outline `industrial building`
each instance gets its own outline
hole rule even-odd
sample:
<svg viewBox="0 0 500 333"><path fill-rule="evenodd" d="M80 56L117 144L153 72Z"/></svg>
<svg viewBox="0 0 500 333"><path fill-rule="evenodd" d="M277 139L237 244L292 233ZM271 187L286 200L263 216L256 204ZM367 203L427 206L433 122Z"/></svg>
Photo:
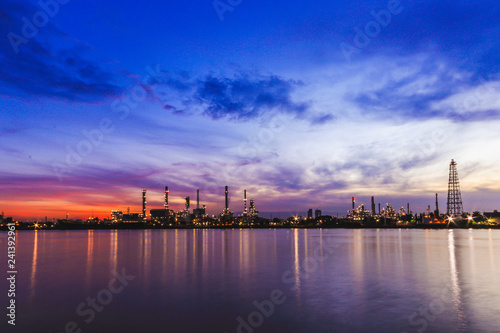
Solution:
<svg viewBox="0 0 500 333"><path fill-rule="evenodd" d="M197 196L196 207L193 211L193 214L196 219L198 219L203 218L206 214L206 205L204 204L201 209L200 206L200 191L198 187L197 192Z"/></svg>
<svg viewBox="0 0 500 333"><path fill-rule="evenodd" d="M457 165L454 159L450 161L447 209L447 216L440 214L438 199L438 193L435 194L435 208L432 212L429 204L426 214L414 214L410 209L409 203L404 207L396 209L388 203L383 207L379 201L377 210L377 204L374 196L369 197L369 204L366 209L364 204L356 205L356 198L352 196L351 207L342 223L352 223L364 225L376 224L385 225L408 224L428 224L447 223L451 220L459 221L468 218L471 224L487 220L490 223L497 223L500 218L500 213L496 211L481 215L475 212L474 219L463 212L463 205L458 178ZM130 213L129 209L125 215L121 210L115 210L111 212L111 219L112 223L121 222L129 223L148 222L170 226L192 225L199 226L225 226L236 225L249 226L269 224L269 220L260 218L255 207L255 202L253 198L247 201L247 189L243 190L243 203L242 215L235 217L229 206L229 186L225 185L224 190L224 207L218 217L214 216L210 217L207 215L206 204L200 205L200 188L196 189L196 208L191 210L191 196L184 197L184 209L174 212L169 205L169 188L165 185L164 200L164 208L150 209L150 218L146 215L147 201L147 189L142 189L142 213ZM307 212L307 219L295 217L287 220L292 225L316 225L333 224L334 216L323 215L321 210L309 208Z"/></svg>
<svg viewBox="0 0 500 333"><path fill-rule="evenodd" d="M487 220L488 223L500 223L500 212L499 212L496 210L492 211L494 212L484 212L484 216Z"/></svg>

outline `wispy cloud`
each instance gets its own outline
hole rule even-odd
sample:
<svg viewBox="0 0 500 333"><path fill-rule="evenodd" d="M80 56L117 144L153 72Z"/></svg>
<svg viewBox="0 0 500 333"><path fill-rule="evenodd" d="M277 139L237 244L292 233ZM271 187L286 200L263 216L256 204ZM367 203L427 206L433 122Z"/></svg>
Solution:
<svg viewBox="0 0 500 333"><path fill-rule="evenodd" d="M346 77L333 83L343 91L343 95L337 95L338 103L342 103L348 111L343 114L336 114L340 119L344 116L365 117L371 120L384 118L393 122L410 122L414 120L445 119L457 122L470 122L498 118L500 106L496 97L499 89L499 81L494 78L483 78L478 74L456 66L446 58L431 53L417 55L409 58L391 57L382 57L360 62L355 65L355 75L351 78Z"/></svg>

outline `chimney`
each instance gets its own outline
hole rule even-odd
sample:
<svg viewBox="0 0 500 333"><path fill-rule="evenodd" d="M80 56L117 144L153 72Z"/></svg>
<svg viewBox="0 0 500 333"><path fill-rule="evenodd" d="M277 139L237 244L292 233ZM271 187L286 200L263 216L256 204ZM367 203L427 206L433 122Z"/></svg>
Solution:
<svg viewBox="0 0 500 333"><path fill-rule="evenodd" d="M168 210L169 208L168 197L169 193L168 186L165 186L165 203L164 201L165 210Z"/></svg>
<svg viewBox="0 0 500 333"><path fill-rule="evenodd" d="M244 191L244 210L243 215L245 215L246 217L247 213L247 203L246 188Z"/></svg>
<svg viewBox="0 0 500 333"><path fill-rule="evenodd" d="M143 189L142 192L142 215L144 220L146 220L146 189Z"/></svg>
<svg viewBox="0 0 500 333"><path fill-rule="evenodd" d="M195 208L199 209L199 187L197 190L197 207Z"/></svg>
<svg viewBox="0 0 500 333"><path fill-rule="evenodd" d="M440 214L439 214L438 199L438 193L436 193L436 209L435 214L438 218Z"/></svg>
<svg viewBox="0 0 500 333"><path fill-rule="evenodd" d="M228 208L228 186L225 186L225 209L227 212Z"/></svg>

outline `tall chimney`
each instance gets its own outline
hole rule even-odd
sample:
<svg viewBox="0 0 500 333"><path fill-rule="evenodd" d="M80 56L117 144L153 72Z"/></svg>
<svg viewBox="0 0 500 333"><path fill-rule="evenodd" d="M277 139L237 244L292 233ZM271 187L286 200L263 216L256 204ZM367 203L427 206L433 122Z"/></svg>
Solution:
<svg viewBox="0 0 500 333"><path fill-rule="evenodd" d="M355 197L352 197L352 209L354 212L355 208Z"/></svg>
<svg viewBox="0 0 500 333"><path fill-rule="evenodd" d="M247 213L247 203L246 188L244 191L244 211L243 213L246 217Z"/></svg>
<svg viewBox="0 0 500 333"><path fill-rule="evenodd" d="M373 195L371 198L371 204L372 216L376 215L375 200L375 199Z"/></svg>
<svg viewBox="0 0 500 333"><path fill-rule="evenodd" d="M165 186L165 200L164 207L165 205L165 210L168 210L169 208L168 197L169 193L168 186Z"/></svg>
<svg viewBox="0 0 500 333"><path fill-rule="evenodd" d="M197 207L195 208L199 209L199 191L200 191L198 187L197 192Z"/></svg>
<svg viewBox="0 0 500 333"><path fill-rule="evenodd" d="M142 215L144 220L146 220L146 189L143 189L142 192Z"/></svg>
<svg viewBox="0 0 500 333"><path fill-rule="evenodd" d="M228 186L225 186L225 209L227 212L228 208Z"/></svg>
<svg viewBox="0 0 500 333"><path fill-rule="evenodd" d="M438 193L436 193L436 208L435 215L438 216L439 216L439 212L438 201Z"/></svg>
<svg viewBox="0 0 500 333"><path fill-rule="evenodd" d="M407 203L407 215L410 215L410 205L411 204Z"/></svg>

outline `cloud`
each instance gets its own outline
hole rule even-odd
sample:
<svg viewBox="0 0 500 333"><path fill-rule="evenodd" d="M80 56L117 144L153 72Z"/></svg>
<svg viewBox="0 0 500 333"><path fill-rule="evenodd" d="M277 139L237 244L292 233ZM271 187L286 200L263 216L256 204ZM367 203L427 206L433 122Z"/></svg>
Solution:
<svg viewBox="0 0 500 333"><path fill-rule="evenodd" d="M312 118L311 123L317 125L322 125L333 121L337 118L336 117L330 114L323 114Z"/></svg>
<svg viewBox="0 0 500 333"><path fill-rule="evenodd" d="M270 112L278 111L295 115L300 117L305 116L310 106L308 102L295 101L292 96L295 90L304 85L300 81L282 78L276 75L265 75L238 73L233 76L227 76L211 74L197 78L192 78L186 74L182 77L173 76L165 72L161 72L161 78L155 77L151 80L151 89L164 105L163 108L177 114L202 114L214 120L225 119L243 121L260 117ZM334 119L326 115L316 121L324 122Z"/></svg>
<svg viewBox="0 0 500 333"><path fill-rule="evenodd" d="M459 91L445 99L433 104L433 109L447 111L450 118L460 121L482 121L494 119L498 119L500 115L500 103L498 99L498 93L500 90L500 81L493 79L487 80L481 77L480 79L468 85L460 87Z"/></svg>
<svg viewBox="0 0 500 333"><path fill-rule="evenodd" d="M60 30L49 21L46 25L38 28L31 39L23 34L23 27L26 23L23 19L32 18L34 13L39 12L41 9L28 3L18 3L5 1L0 10L0 34L4 40L0 45L0 94L7 96L17 95L22 92L29 96L40 96L67 99L73 101L94 102L106 97L114 96L122 92L122 88L116 84L117 76L112 72L107 70L95 62L85 59L84 55L90 51L89 47L73 39ZM23 38L23 42L18 45L11 35L15 34L16 38Z"/></svg>
<svg viewBox="0 0 500 333"><path fill-rule="evenodd" d="M498 118L500 111L497 95L500 81L491 78L485 79L476 73L458 68L445 59L434 54L421 54L403 61L401 58L377 58L358 64L355 84L347 83L351 88L339 97L353 108L359 109L362 116L367 116L372 119L384 117L394 122L406 122L416 120L445 119L460 123L478 121Z"/></svg>
<svg viewBox="0 0 500 333"><path fill-rule="evenodd" d="M297 114L302 114L307 109L307 105L303 103L296 103L292 101L291 93L294 88L300 85L300 82L282 79L277 76L272 76L256 78L251 78L245 75L234 78L220 78L210 75L205 78L197 82L197 86L196 97L202 104L206 105L205 113L214 119L226 117L238 119L254 118L269 110L280 109L286 112Z"/></svg>
<svg viewBox="0 0 500 333"><path fill-rule="evenodd" d="M426 63L422 62L414 64L413 68L406 72L401 71L401 68L391 68L392 66L385 66L385 70L379 72L376 79L378 81L373 89L368 81L366 87L353 95L350 98L367 113L374 112L383 116L393 116L417 118L430 118L439 116L431 107L431 105L448 97L455 92L457 86L463 84L462 79L454 74L452 69L438 62L431 61ZM375 77L368 77L367 79L375 80Z"/></svg>
<svg viewBox="0 0 500 333"><path fill-rule="evenodd" d="M6 126L0 125L0 136L4 136L22 133L22 132L27 130L27 126L14 126L10 125Z"/></svg>
<svg viewBox="0 0 500 333"><path fill-rule="evenodd" d="M270 186L277 189L288 191L300 190L304 188L304 172L299 167L283 166L276 166L274 167L268 168L257 171L258 178L263 185Z"/></svg>

